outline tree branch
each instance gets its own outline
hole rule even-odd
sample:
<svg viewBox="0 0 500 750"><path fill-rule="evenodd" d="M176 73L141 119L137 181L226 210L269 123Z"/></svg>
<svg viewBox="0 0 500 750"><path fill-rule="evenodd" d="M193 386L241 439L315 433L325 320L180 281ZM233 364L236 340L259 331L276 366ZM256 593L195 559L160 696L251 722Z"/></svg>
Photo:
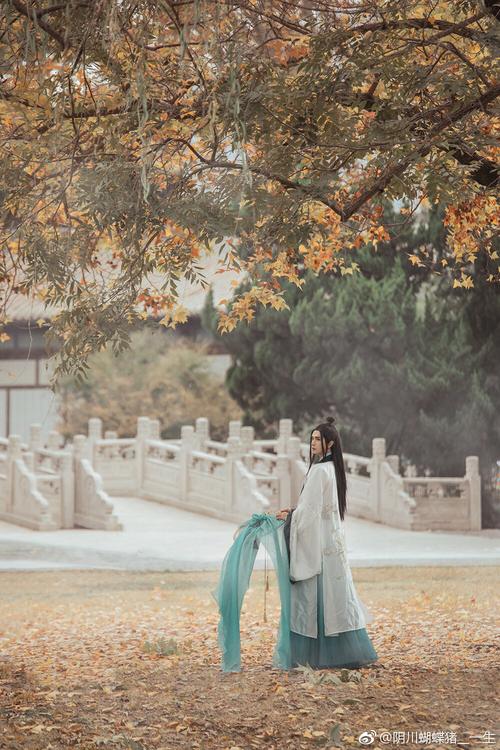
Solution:
<svg viewBox="0 0 500 750"><path fill-rule="evenodd" d="M453 23L439 19L419 18L412 18L401 20L374 22L364 24L345 29L349 34L374 32L379 31L385 31L401 29L439 29L444 33L439 35L454 34L474 39L477 35L474 30L469 29L466 27L480 20L486 16L485 12L480 12L459 23Z"/></svg>
<svg viewBox="0 0 500 750"><path fill-rule="evenodd" d="M337 214L341 219L343 214L341 206L335 201L330 200L310 189L293 181L264 169L257 167L247 166L248 170L254 174L259 175L276 182L289 189L297 190L322 203L328 207ZM191 176L207 169L230 169L243 170L244 165L233 162L218 162L207 159L201 154L189 143L183 139L177 139L173 138L168 140L182 143L190 149L193 153L203 164L191 172Z"/></svg>
<svg viewBox="0 0 500 750"><path fill-rule="evenodd" d="M375 195L384 191L393 178L402 174L417 157L425 157L435 145L434 138L450 126L475 110L481 109L496 99L500 94L500 83L485 92L479 97L465 104L454 112L445 117L435 126L430 130L428 140L401 162L389 168L368 188L362 192L360 196L345 207L342 217L344 221L352 216L363 205Z"/></svg>
<svg viewBox="0 0 500 750"><path fill-rule="evenodd" d="M24 4L19 0L10 0L10 2L16 10L37 25L51 37L56 40L63 50L67 49L67 44L65 39L60 34L44 21L42 19L43 11L40 15L37 10Z"/></svg>
<svg viewBox="0 0 500 750"><path fill-rule="evenodd" d="M441 147L442 150L452 155L460 164L467 165L475 162L479 162L478 168L471 173L470 177L485 187L493 187L499 182L500 176L500 165L497 164L485 158L474 152L471 153L465 146L452 146L448 148Z"/></svg>

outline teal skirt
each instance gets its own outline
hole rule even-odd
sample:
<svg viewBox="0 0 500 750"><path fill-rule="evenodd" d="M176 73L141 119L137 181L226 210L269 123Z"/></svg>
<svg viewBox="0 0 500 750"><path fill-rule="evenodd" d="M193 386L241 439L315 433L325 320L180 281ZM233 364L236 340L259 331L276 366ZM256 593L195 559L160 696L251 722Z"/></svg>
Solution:
<svg viewBox="0 0 500 750"><path fill-rule="evenodd" d="M342 668L358 668L377 661L378 656L365 628L345 632L332 636L325 636L324 625L323 582L323 572L317 576L318 608L318 638L313 638L290 631L292 668L301 665L308 665L312 668L318 669L335 667Z"/></svg>

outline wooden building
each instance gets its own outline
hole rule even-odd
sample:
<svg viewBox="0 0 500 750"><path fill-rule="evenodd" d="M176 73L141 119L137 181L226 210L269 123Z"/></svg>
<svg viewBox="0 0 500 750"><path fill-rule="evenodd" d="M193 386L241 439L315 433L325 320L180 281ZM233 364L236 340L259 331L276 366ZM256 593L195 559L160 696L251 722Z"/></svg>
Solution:
<svg viewBox="0 0 500 750"><path fill-rule="evenodd" d="M29 435L29 426L34 423L40 423L42 427L42 436L46 437L50 431L56 429L59 405L57 395L51 390L49 383L53 367L45 336L48 325L46 321L57 312L57 308L45 306L41 301L18 294L11 294L6 304L6 312L9 322L4 330L11 338L0 343L0 437L16 434L26 441ZM201 329L200 315L209 289L184 281L178 283L179 301L191 312L188 321L174 329L180 335L193 339ZM239 278L234 272L214 273L218 266L216 255L209 255L200 259L205 277L212 286L215 306L221 298L230 298L233 291L231 280ZM230 363L230 357L214 348L210 356L212 370L222 376ZM149 281L156 281L150 276Z"/></svg>

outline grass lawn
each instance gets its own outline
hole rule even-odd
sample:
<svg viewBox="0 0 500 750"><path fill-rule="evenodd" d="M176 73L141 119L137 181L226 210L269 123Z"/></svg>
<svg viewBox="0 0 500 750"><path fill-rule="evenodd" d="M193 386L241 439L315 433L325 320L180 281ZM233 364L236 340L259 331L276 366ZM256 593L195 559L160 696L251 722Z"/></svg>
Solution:
<svg viewBox="0 0 500 750"><path fill-rule="evenodd" d="M380 659L374 667L355 670L275 670L271 665L279 618L279 594L272 570L264 621L264 572L255 570L244 602L241 622L242 672L222 673L217 638L218 613L210 592L217 584L218 572L135 573L123 571L0 572L0 749L5 750L57 750L64 748L91 750L173 750L181 748L208 750L362 747L357 736L372 729L377 735L370 747L491 748L500 743L499 708L498 567L399 567L352 569L358 593L376 617L367 628Z"/></svg>

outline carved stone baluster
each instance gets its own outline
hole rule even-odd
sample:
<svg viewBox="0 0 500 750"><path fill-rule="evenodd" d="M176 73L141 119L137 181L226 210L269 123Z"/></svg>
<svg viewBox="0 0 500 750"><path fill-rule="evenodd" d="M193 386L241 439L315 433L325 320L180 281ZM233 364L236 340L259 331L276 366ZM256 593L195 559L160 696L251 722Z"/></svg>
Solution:
<svg viewBox="0 0 500 750"><path fill-rule="evenodd" d="M181 448L179 457L180 487L180 499L182 503L187 503L189 495L189 487L190 485L189 476L192 458L191 453L194 448L195 441L194 428L192 425L183 425L181 428Z"/></svg>
<svg viewBox="0 0 500 750"><path fill-rule="evenodd" d="M206 444L209 439L209 420L204 417L200 417L196 419L195 426L195 449L201 451L206 451Z"/></svg>
<svg viewBox="0 0 500 750"><path fill-rule="evenodd" d="M469 518L470 530L479 530L482 528L481 509L481 477L479 473L479 460L478 456L466 456L466 471L465 478L469 485Z"/></svg>
<svg viewBox="0 0 500 750"><path fill-rule="evenodd" d="M12 512L14 503L15 479L14 464L17 458L21 458L22 453L21 446L21 436L17 435L10 435L8 439L6 474L6 512Z"/></svg>
<svg viewBox="0 0 500 750"><path fill-rule="evenodd" d="M61 528L74 528L74 522L75 495L74 462L72 453L68 451L63 453L59 462L60 468L61 498Z"/></svg>
<svg viewBox="0 0 500 750"><path fill-rule="evenodd" d="M226 470L226 480L225 484L226 498L226 502L225 506L227 512L231 512L234 506L236 498L238 494L238 490L235 485L237 479L234 465L236 460L241 459L242 455L242 446L240 438L238 433L238 436L233 436L228 438L228 445L225 468Z"/></svg>
<svg viewBox="0 0 500 750"><path fill-rule="evenodd" d="M276 454L286 454L288 449L288 442L292 436L293 428L293 420L288 418L284 418L279 420L279 434L278 438L276 442Z"/></svg>
<svg viewBox="0 0 500 750"><path fill-rule="evenodd" d="M137 419L137 427L135 445L135 491L139 497L141 496L143 484L145 455L145 445L146 441L150 436L150 418L142 416Z"/></svg>
<svg viewBox="0 0 500 750"><path fill-rule="evenodd" d="M240 439L241 435L241 421L237 420L230 420L229 424L228 439L235 437Z"/></svg>
<svg viewBox="0 0 500 750"><path fill-rule="evenodd" d="M253 426L243 426L241 429L241 435L240 433L243 454L245 455L249 453L254 450L254 443L255 431Z"/></svg>
<svg viewBox="0 0 500 750"><path fill-rule="evenodd" d="M153 440L160 440L161 429L160 420L158 419L150 419L150 438Z"/></svg>
<svg viewBox="0 0 500 750"><path fill-rule="evenodd" d="M372 441L372 456L370 464L370 489L371 503L375 520L380 520L382 516L382 508L381 475L381 465L386 456L386 443L385 438L374 438Z"/></svg>
<svg viewBox="0 0 500 750"><path fill-rule="evenodd" d="M86 456L90 461L94 467L96 458L95 453L95 446L97 441L102 439L102 421L99 417L89 418L88 425L88 436Z"/></svg>
<svg viewBox="0 0 500 750"><path fill-rule="evenodd" d="M278 478L278 483L279 487L278 494L278 500L280 507L285 508L290 507L291 495L290 458L285 454L280 454L277 456L276 467L276 474Z"/></svg>

